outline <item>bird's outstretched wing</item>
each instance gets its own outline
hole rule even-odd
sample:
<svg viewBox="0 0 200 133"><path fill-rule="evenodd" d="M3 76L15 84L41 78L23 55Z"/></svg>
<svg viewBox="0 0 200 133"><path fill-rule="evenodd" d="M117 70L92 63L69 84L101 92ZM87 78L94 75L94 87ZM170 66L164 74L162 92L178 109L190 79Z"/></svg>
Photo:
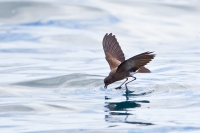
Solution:
<svg viewBox="0 0 200 133"><path fill-rule="evenodd" d="M110 35L107 34L104 36L103 41L103 47L105 54L106 57L105 57L110 67L111 71L114 69L116 69L120 64L120 63L125 61L125 59L123 51L122 51L120 46L115 37L115 35L112 36L112 33L108 34Z"/></svg>
<svg viewBox="0 0 200 133"><path fill-rule="evenodd" d="M117 69L116 72L121 72L126 71L135 72L139 69L144 66L148 63L153 59L154 59L155 55L156 54L151 54L154 52L144 52L146 53L142 53L138 55L134 56L129 59L128 59L120 64Z"/></svg>

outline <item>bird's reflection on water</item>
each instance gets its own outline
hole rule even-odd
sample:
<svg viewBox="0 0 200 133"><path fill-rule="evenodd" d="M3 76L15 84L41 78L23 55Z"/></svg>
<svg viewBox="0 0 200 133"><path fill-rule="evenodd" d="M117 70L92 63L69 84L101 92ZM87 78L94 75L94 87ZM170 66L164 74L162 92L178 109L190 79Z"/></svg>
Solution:
<svg viewBox="0 0 200 133"><path fill-rule="evenodd" d="M106 111L104 112L109 112L109 114L107 115L105 115L105 121L113 123L120 123L135 124L148 126L149 125L155 125L152 123L146 122L142 122L138 121L138 119L135 114L132 114L132 109L136 108L140 108L141 107L141 103L150 103L150 101L146 100L142 100L138 101L134 100L130 101L130 99L128 102L129 97L133 96L144 95L144 93L142 94L125 94L122 96L126 96L127 101L115 102L110 102L108 101L112 98L105 97L106 102L105 103ZM117 126L116 124L115 126ZM111 127L113 127L112 125Z"/></svg>
<svg viewBox="0 0 200 133"><path fill-rule="evenodd" d="M125 94L122 95L125 96L126 96L126 100L129 100L129 97L144 96L143 95L151 94L154 90L152 90L152 91L140 93L141 94L135 94L131 92L132 93L127 92L129 93L126 92ZM134 92L134 91L133 90L133 92Z"/></svg>

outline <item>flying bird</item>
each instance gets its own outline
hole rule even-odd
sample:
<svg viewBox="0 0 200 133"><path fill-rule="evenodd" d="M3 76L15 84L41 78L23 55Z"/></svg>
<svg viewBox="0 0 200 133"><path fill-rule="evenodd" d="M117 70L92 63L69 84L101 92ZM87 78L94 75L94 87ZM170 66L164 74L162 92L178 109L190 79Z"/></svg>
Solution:
<svg viewBox="0 0 200 133"><path fill-rule="evenodd" d="M136 73L148 73L152 72L148 69L144 67L147 63L149 63L153 58L154 60L155 54L152 53L154 52L145 52L132 57L126 60L123 52L116 38L114 34L113 36L111 32L109 35L107 34L104 36L103 41L103 47L105 54L106 57L105 57L110 67L110 71L111 70L109 74L104 80L105 87L103 88L107 88L107 86L117 81L121 80L126 79L119 87L116 88L121 88L121 87L125 82L126 91L126 92L130 92L129 91L127 87L127 84L137 79L133 75ZM128 79L128 77L132 77L133 79L132 81L126 82Z"/></svg>

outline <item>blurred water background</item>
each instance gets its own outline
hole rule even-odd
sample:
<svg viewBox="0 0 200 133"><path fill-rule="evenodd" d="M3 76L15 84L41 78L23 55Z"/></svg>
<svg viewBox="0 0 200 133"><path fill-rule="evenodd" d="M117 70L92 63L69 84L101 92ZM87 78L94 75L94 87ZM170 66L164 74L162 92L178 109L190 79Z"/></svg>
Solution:
<svg viewBox="0 0 200 133"><path fill-rule="evenodd" d="M113 132L114 129L116 133L131 132L200 132L200 84L199 80L200 64L200 47L199 43L200 39L200 1L195 0L84 0L16 0L0 0L0 132L46 132L50 133L65 132ZM150 74L136 74L137 80L128 85L130 89L135 91L127 101L123 90L117 90L113 89L122 82L118 82L110 86L105 91L103 81L109 71L109 67L106 61L102 47L102 40L105 33L113 33L117 38L127 58L146 51L154 51L157 55L155 59L146 66L153 72Z"/></svg>

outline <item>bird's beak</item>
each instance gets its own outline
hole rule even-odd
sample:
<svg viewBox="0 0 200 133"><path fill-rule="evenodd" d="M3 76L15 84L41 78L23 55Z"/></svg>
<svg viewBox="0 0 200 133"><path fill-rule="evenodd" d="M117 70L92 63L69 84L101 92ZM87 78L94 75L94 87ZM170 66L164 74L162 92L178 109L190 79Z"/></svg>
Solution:
<svg viewBox="0 0 200 133"><path fill-rule="evenodd" d="M107 89L107 85L105 85L104 88Z"/></svg>

